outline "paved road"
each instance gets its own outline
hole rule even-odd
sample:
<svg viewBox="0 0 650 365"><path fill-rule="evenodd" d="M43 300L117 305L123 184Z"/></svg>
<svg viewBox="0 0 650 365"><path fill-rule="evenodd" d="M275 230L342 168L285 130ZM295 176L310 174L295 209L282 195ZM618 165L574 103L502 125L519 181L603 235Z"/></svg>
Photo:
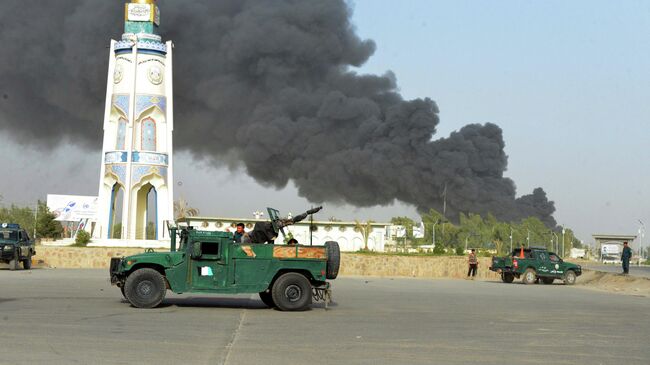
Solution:
<svg viewBox="0 0 650 365"><path fill-rule="evenodd" d="M0 269L0 363L63 364L374 364L600 364L648 364L650 353L647 339L650 334L650 298L603 293L561 285L548 286L448 280L341 278L334 282L335 306L327 312L319 306L307 312L287 313L267 309L254 296L219 297L169 296L162 308L147 310L134 309L121 300L120 291L109 286L105 270L37 270L12 272Z"/></svg>
<svg viewBox="0 0 650 365"><path fill-rule="evenodd" d="M601 271L612 273L622 273L622 265L610 265L612 264L607 265L596 263L593 264L589 263L585 267L592 270ZM650 266L644 266L630 265L630 275L635 276L650 278Z"/></svg>

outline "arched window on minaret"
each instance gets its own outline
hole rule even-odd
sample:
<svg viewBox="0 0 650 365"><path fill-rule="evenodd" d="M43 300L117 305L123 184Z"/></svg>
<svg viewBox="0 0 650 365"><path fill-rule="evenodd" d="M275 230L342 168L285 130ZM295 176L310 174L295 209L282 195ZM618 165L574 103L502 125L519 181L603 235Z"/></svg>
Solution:
<svg viewBox="0 0 650 365"><path fill-rule="evenodd" d="M116 150L123 150L125 149L126 127L127 121L125 118L121 118L118 120L117 137L116 146Z"/></svg>
<svg viewBox="0 0 650 365"><path fill-rule="evenodd" d="M148 117L143 120L141 129L142 136L141 141L142 139L141 149L144 151L156 151L156 124L153 118Z"/></svg>
<svg viewBox="0 0 650 365"><path fill-rule="evenodd" d="M122 225L122 213L124 201L124 190L119 183L115 183L112 188L110 204L109 211L109 218L108 239L118 239L122 238L122 234L123 230Z"/></svg>

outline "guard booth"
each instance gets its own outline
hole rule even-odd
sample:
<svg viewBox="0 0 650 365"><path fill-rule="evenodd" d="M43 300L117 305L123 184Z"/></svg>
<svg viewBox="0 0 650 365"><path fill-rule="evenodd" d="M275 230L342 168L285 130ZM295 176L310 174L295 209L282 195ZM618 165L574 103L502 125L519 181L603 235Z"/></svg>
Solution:
<svg viewBox="0 0 650 365"><path fill-rule="evenodd" d="M636 235L624 235L602 234L593 234L592 236L599 251L599 261L606 263L621 263L621 256L624 242L627 242L631 246L633 242L637 237Z"/></svg>

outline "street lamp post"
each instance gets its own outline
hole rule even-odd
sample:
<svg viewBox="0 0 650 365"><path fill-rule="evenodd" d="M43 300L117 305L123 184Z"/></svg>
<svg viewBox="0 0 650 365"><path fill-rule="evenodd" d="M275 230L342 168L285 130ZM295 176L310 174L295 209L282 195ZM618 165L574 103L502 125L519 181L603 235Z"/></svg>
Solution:
<svg viewBox="0 0 650 365"><path fill-rule="evenodd" d="M564 226L562 229L562 235L563 239L561 247L562 250L561 257L564 257L565 253L565 236L566 230Z"/></svg>
<svg viewBox="0 0 650 365"><path fill-rule="evenodd" d="M645 226L643 222L639 219L638 221L640 224L640 226L638 230L639 238L639 250L638 248L639 255L639 259L638 263L640 266L640 260L642 256L642 247L643 239L645 235Z"/></svg>
<svg viewBox="0 0 650 365"><path fill-rule="evenodd" d="M514 251L513 250L513 233L514 231L512 227L510 227L510 232L511 230L510 234L509 239L510 237L510 252Z"/></svg>
<svg viewBox="0 0 650 365"><path fill-rule="evenodd" d="M554 237L555 237L556 247L559 248L559 239L556 233L552 231L553 232L551 232ZM555 249L556 253L557 253L557 251L559 250Z"/></svg>
<svg viewBox="0 0 650 365"><path fill-rule="evenodd" d="M432 233L432 243L435 248L436 243L435 234L436 234L435 229L436 225L442 221L439 219L437 219L435 223L434 221Z"/></svg>
<svg viewBox="0 0 650 365"><path fill-rule="evenodd" d="M530 231L527 227L527 245L529 249L530 247Z"/></svg>

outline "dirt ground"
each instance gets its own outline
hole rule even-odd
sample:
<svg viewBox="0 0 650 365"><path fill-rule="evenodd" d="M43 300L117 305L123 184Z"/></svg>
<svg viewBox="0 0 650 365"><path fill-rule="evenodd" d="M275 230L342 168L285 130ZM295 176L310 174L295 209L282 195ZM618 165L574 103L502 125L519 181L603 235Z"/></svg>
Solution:
<svg viewBox="0 0 650 365"><path fill-rule="evenodd" d="M586 288L601 291L611 292L628 295L650 297L650 279L642 277L633 276L609 273L599 271L585 270L576 282L576 285Z"/></svg>

